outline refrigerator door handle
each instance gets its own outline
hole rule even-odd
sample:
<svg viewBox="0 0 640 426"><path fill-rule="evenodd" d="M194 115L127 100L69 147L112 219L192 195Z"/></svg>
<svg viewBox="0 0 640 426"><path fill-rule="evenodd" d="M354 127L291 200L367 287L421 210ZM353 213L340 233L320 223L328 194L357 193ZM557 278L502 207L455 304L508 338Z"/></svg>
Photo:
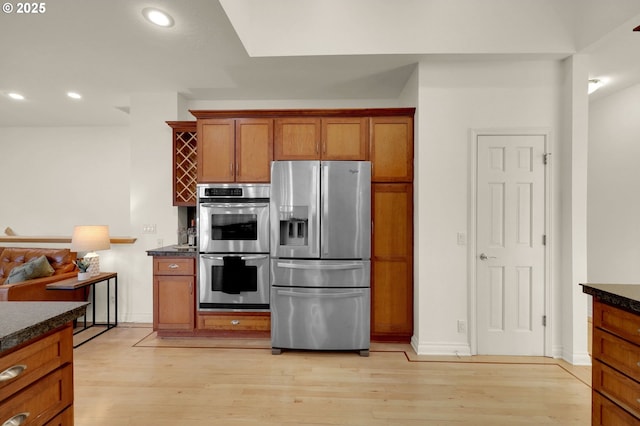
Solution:
<svg viewBox="0 0 640 426"><path fill-rule="evenodd" d="M240 257L241 260L256 260L265 259L269 257L266 255L255 255L253 256L234 256L236 257ZM201 255L202 257L206 259L223 261L225 257L221 256L203 255Z"/></svg>
<svg viewBox="0 0 640 426"><path fill-rule="evenodd" d="M284 263L278 262L277 267L289 269L316 270L340 270L361 269L365 266L361 263L352 263L330 264L322 265L324 264L300 264Z"/></svg>
<svg viewBox="0 0 640 426"><path fill-rule="evenodd" d="M363 291L357 291L324 293L311 293L299 292L288 290L283 290L277 289L277 293L279 296L283 296L303 298L316 298L331 299L353 297L363 297Z"/></svg>
<svg viewBox="0 0 640 426"><path fill-rule="evenodd" d="M328 256L329 254L329 232L326 231L326 229L322 229L324 225L328 219L329 203L329 184L328 186L329 178L329 166L323 163L322 168L322 195L321 206L322 210L321 223L321 238L322 236L321 246L322 254Z"/></svg>
<svg viewBox="0 0 640 426"><path fill-rule="evenodd" d="M312 165L312 188L316 188L312 192L311 197L313 197L312 203L311 216L313 219L313 223L310 221L309 225L311 229L308 231L310 236L310 254L313 256L318 256L318 232L321 228L317 225L320 206L318 204L320 197L319 193L320 189L319 180L320 168L316 165Z"/></svg>

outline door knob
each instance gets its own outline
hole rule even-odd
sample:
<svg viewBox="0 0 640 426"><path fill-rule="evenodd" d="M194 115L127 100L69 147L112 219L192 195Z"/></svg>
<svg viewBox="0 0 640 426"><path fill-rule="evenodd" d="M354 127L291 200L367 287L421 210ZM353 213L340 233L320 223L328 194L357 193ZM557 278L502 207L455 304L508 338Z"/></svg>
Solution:
<svg viewBox="0 0 640 426"><path fill-rule="evenodd" d="M493 256L488 256L484 253L481 253L479 257L482 260L494 259L497 257Z"/></svg>

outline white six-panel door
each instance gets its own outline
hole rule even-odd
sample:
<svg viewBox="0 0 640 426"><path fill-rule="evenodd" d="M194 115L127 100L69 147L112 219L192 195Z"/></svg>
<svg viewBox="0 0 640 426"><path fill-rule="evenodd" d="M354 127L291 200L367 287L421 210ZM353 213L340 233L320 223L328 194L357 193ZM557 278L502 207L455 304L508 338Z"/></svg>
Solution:
<svg viewBox="0 0 640 426"><path fill-rule="evenodd" d="M545 311L545 247L543 242L545 226L545 174L544 169L545 135L477 135L476 251L476 299L477 353L497 355L544 355L545 333L543 318Z"/></svg>

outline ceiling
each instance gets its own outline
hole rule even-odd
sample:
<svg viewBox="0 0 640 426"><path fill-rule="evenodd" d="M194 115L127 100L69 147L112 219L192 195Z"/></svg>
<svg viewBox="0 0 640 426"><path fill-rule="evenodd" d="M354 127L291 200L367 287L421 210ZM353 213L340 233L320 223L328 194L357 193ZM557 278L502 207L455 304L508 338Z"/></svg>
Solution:
<svg viewBox="0 0 640 426"><path fill-rule="evenodd" d="M503 59L562 59L576 53L587 53L590 77L610 77L610 84L591 96L591 100L640 82L640 33L631 30L640 24L640 2L634 0L405 0L174 0L59 0L47 2L44 14L1 13L0 23L0 126L127 126L130 97L135 93L154 92L179 93L189 100L269 100L396 99L419 61L465 58L489 60ZM141 10L152 5L171 13L176 25L167 29L153 26L144 20ZM9 99L8 92L19 92L27 98L21 101ZM83 100L68 99L67 90L82 93Z"/></svg>

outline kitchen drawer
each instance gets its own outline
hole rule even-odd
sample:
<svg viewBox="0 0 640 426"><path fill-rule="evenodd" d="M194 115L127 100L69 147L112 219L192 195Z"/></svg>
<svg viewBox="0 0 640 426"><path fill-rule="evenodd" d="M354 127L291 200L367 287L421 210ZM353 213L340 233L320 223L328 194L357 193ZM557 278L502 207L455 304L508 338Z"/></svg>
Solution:
<svg viewBox="0 0 640 426"><path fill-rule="evenodd" d="M53 372L1 403L2 409L0 419L0 424L4 424L9 420L24 413L30 413L23 424L18 422L14 424L37 425L43 425L73 404L73 368L71 364L67 365Z"/></svg>
<svg viewBox="0 0 640 426"><path fill-rule="evenodd" d="M603 303L594 298L594 305L593 309L594 315L593 322L593 326L601 328L632 342L640 345L640 316Z"/></svg>
<svg viewBox="0 0 640 426"><path fill-rule="evenodd" d="M593 358L601 361L636 380L640 380L640 348L624 340L599 329L595 328L593 332Z"/></svg>
<svg viewBox="0 0 640 426"><path fill-rule="evenodd" d="M637 426L640 420L636 418L594 390L592 393L592 426Z"/></svg>
<svg viewBox="0 0 640 426"><path fill-rule="evenodd" d="M72 362L73 354L72 327L68 325L62 329L32 343L5 356L0 359L0 376L5 376L4 380L0 377L0 402L14 393L64 364Z"/></svg>
<svg viewBox="0 0 640 426"><path fill-rule="evenodd" d="M195 275L195 259L189 258L170 258L154 257L154 274L159 275Z"/></svg>
<svg viewBox="0 0 640 426"><path fill-rule="evenodd" d="M70 426L74 424L74 415L73 406L71 406L65 410L46 424L46 426Z"/></svg>
<svg viewBox="0 0 640 426"><path fill-rule="evenodd" d="M626 406L640 416L640 383L633 380L602 363L597 360L593 360L592 381L593 389L597 390L611 399Z"/></svg>
<svg viewBox="0 0 640 426"><path fill-rule="evenodd" d="M270 319L269 315L251 315L233 314L229 315L223 314L216 314L210 315L202 314L198 316L198 328L205 330L218 330L231 331L235 330L242 331L270 331Z"/></svg>

